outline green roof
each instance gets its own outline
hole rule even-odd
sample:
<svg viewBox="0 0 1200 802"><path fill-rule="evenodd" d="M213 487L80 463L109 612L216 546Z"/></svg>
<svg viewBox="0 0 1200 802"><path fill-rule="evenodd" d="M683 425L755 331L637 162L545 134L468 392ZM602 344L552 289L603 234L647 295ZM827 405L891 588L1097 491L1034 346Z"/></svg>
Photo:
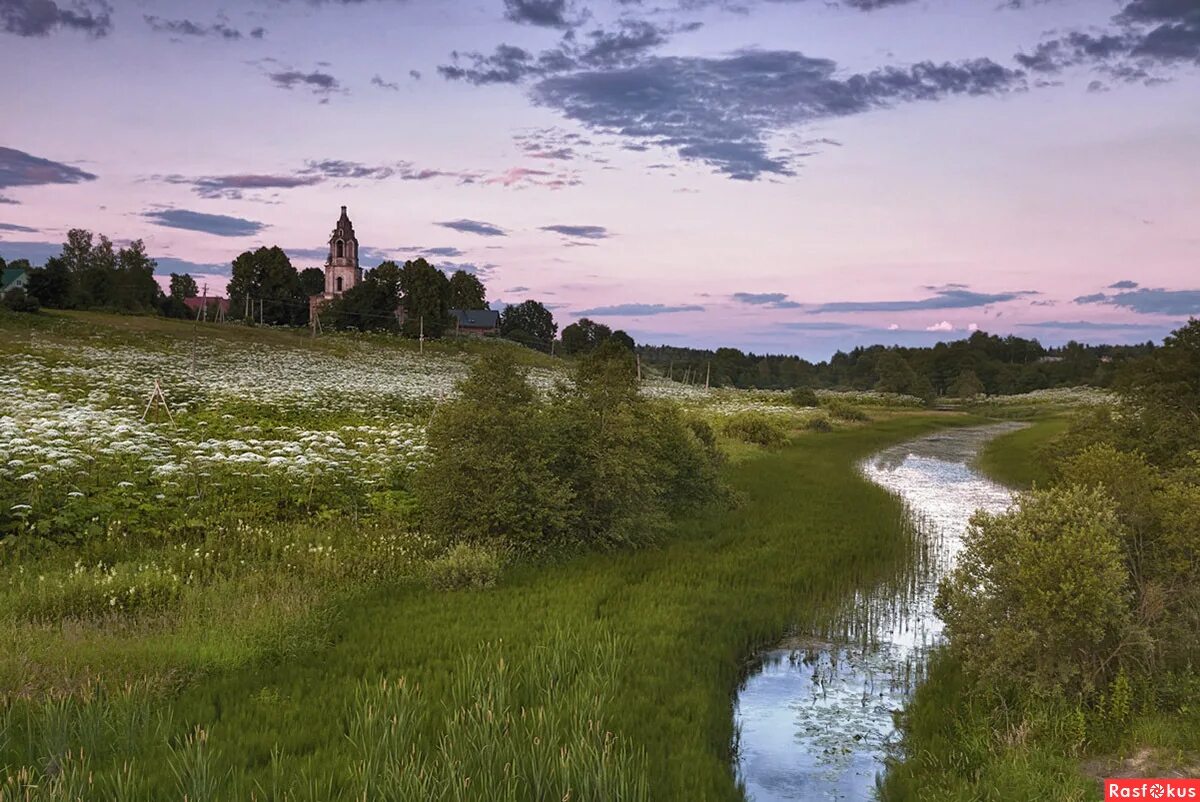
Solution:
<svg viewBox="0 0 1200 802"><path fill-rule="evenodd" d="M0 290L7 288L11 284L15 282L24 275L26 271L21 268L5 268L0 275Z"/></svg>

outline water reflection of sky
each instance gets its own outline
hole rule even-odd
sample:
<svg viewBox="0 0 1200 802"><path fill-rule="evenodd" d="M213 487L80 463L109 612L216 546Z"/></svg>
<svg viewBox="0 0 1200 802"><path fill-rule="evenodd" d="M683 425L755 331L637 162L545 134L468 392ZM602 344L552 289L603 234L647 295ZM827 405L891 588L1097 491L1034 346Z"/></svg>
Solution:
<svg viewBox="0 0 1200 802"><path fill-rule="evenodd" d="M970 465L983 442L1021 424L1003 424L941 433L884 450L863 464L862 471L872 481L901 497L937 545L928 574L919 580L912 596L894 607L902 613L881 620L876 647L815 645L805 650L778 649L763 656L763 664L747 678L737 700L734 719L739 731L738 774L752 802L786 802L792 800L863 800L875 797L876 779L888 750L896 741L892 711L901 707L928 646L937 642L942 628L931 607L937 584L961 548L961 537L974 510L1004 511L1012 500L1009 490L981 476ZM873 598L865 601L886 606L890 598Z"/></svg>

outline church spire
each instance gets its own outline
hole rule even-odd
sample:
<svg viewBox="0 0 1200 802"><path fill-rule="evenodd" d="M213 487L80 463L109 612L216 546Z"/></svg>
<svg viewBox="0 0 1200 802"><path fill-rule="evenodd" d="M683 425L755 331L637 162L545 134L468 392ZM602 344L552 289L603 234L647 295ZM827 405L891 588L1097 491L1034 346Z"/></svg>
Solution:
<svg viewBox="0 0 1200 802"><path fill-rule="evenodd" d="M359 263L359 254L358 241L347 213L347 207L342 205L341 214L336 224L329 241L329 253L325 267L327 296L339 295L362 281L362 273Z"/></svg>

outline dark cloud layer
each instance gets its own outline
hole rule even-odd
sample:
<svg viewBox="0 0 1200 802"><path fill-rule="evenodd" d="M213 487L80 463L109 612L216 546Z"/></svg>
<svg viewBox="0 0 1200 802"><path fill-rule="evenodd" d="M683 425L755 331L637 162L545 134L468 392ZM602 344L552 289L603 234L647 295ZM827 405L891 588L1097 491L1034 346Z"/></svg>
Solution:
<svg viewBox="0 0 1200 802"><path fill-rule="evenodd" d="M438 222L437 225L457 231L491 237L502 236L506 236L508 233L501 228L493 224L485 222L466 219L458 219L460 220Z"/></svg>
<svg viewBox="0 0 1200 802"><path fill-rule="evenodd" d="M164 209L144 212L142 216L156 225L172 228L201 232L224 237L236 237L253 235L263 230L267 226L261 222L230 216L204 213L181 209Z"/></svg>
<svg viewBox="0 0 1200 802"><path fill-rule="evenodd" d="M818 305L809 310L816 313L833 312L896 312L926 310L957 309L980 307L1010 301L1038 293L1031 291L1019 291L996 293L981 293L963 289L944 289L936 292L934 296L920 300L901 301L833 302Z"/></svg>
<svg viewBox="0 0 1200 802"><path fill-rule="evenodd" d="M0 231L7 231L25 233L35 233L39 231L38 229L15 224L4 223L0 222Z"/></svg>
<svg viewBox="0 0 1200 802"><path fill-rule="evenodd" d="M504 0L505 14L506 19L521 24L561 29L568 29L579 23L580 14L568 0Z"/></svg>
<svg viewBox="0 0 1200 802"><path fill-rule="evenodd" d="M658 304L628 303L606 306L602 306L581 310L576 313L581 316L649 316L682 312L689 312L704 311L704 307L697 305L668 305Z"/></svg>
<svg viewBox="0 0 1200 802"><path fill-rule="evenodd" d="M543 79L533 87L533 99L594 130L613 133L674 149L685 159L700 161L735 179L755 179L765 174L794 175L793 156L769 150L767 139L775 132L820 119L851 115L904 102L941 99L951 95L995 94L1023 87L1022 74L985 59L954 64L925 62L904 68L888 67L868 73L837 77L837 63L791 51L744 51L726 58L652 57L630 67L610 70L587 70Z"/></svg>
<svg viewBox="0 0 1200 802"><path fill-rule="evenodd" d="M79 0L70 4L55 2L51 0L0 0L0 24L5 32L26 37L46 36L58 29L79 31L95 37L105 37L112 29L111 6L103 0Z"/></svg>
<svg viewBox="0 0 1200 802"><path fill-rule="evenodd" d="M1111 294L1099 293L1081 296L1074 299L1076 304L1100 304L1124 308L1140 314L1191 315L1200 314L1200 290L1170 290L1162 288L1141 288Z"/></svg>
<svg viewBox="0 0 1200 802"><path fill-rule="evenodd" d="M12 148L0 147L0 188L54 184L70 184L95 180L97 176L73 166L39 157Z"/></svg>
<svg viewBox="0 0 1200 802"><path fill-rule="evenodd" d="M533 82L532 99L595 131L627 137L637 146L657 145L675 150L683 159L700 161L735 179L755 179L767 174L793 175L800 153L772 151L767 142L775 133L821 119L846 116L905 102L942 99L950 96L996 94L1024 88L1023 72L983 59L951 63L924 62L905 67L889 67L843 77L834 61L791 51L745 50L723 58L649 56L676 29L628 20L615 32L599 31L539 54L502 43L491 55L454 53L454 64L438 67L444 78L478 84Z"/></svg>
<svg viewBox="0 0 1200 802"><path fill-rule="evenodd" d="M1029 69L1040 73L1057 74L1068 68L1084 65L1100 71L1112 79L1124 81L1162 81L1159 69L1184 64L1200 64L1200 4L1195 0L1129 0L1113 18L1110 29L1102 32L1073 31L1042 41L1032 52L1017 54L1016 60Z"/></svg>
<svg viewBox="0 0 1200 802"><path fill-rule="evenodd" d="M154 31L171 35L201 38L217 38L232 41L243 39L244 35L240 29L231 26L223 19L211 24L200 23L186 19L168 19L152 15L144 15L145 22ZM261 26L250 30L245 36L255 39L262 39L266 32Z"/></svg>
<svg viewBox="0 0 1200 802"><path fill-rule="evenodd" d="M233 174L235 175L211 176L192 178L177 175L160 177L165 183L188 185L201 197L209 198L242 199L245 192L275 189L288 189L320 183L324 178L316 175Z"/></svg>
<svg viewBox="0 0 1200 802"><path fill-rule="evenodd" d="M736 302L749 305L783 309L800 308L803 304L790 300L785 293L759 293L737 292L730 296Z"/></svg>
<svg viewBox="0 0 1200 802"><path fill-rule="evenodd" d="M298 87L310 89L313 94L327 98L332 94L343 90L337 78L330 74L319 70L308 72L292 69L268 73L270 80L279 88L290 90Z"/></svg>
<svg viewBox="0 0 1200 802"><path fill-rule="evenodd" d="M541 230L560 234L569 237L596 240L608 238L611 234L606 227L591 225L549 225L541 227Z"/></svg>

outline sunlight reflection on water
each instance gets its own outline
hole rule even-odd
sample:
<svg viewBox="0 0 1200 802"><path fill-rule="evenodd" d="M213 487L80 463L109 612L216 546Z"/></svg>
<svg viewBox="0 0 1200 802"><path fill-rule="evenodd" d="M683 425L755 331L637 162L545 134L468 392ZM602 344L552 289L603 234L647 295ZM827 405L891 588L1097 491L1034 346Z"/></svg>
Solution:
<svg viewBox="0 0 1200 802"><path fill-rule="evenodd" d="M865 800L875 798L876 779L898 737L893 725L893 711L900 708L921 673L928 648L938 642L943 626L932 611L938 581L952 566L971 515L978 509L1000 513L1011 504L1012 492L977 473L970 464L982 445L995 436L1019 428L1024 424L998 424L942 432L884 450L861 464L867 478L902 498L932 546L922 574L916 577L902 599L868 597L856 602L888 609L892 614L874 620L870 646L799 641L767 652L739 689L734 723L739 733L736 772L752 802L785 802L793 800ZM890 588L876 591L876 596L897 593Z"/></svg>

